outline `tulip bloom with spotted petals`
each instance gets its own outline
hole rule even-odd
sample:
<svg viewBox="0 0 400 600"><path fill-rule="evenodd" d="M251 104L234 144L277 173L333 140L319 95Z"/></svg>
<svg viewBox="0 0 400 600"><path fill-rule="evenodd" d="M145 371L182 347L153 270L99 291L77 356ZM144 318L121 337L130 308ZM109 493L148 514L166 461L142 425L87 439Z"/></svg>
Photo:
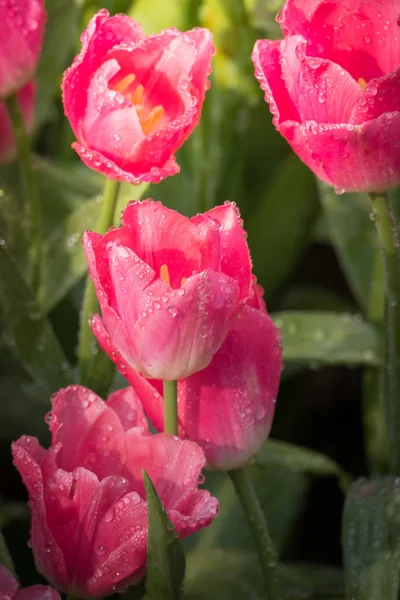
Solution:
<svg viewBox="0 0 400 600"><path fill-rule="evenodd" d="M31 540L37 569L60 590L78 597L100 597L124 590L126 586L141 579L145 570L147 546L148 512L142 475L143 468L148 473L179 536L184 537L208 525L217 514L218 502L208 491L198 489L199 477L205 462L203 451L196 444L161 434L151 435L141 406L132 388L116 391L105 402L89 390L78 385L61 390L52 400L52 412L46 420L50 423L52 442L48 450L43 449L36 438L24 436L12 445L14 462L28 490L32 515Z"/></svg>
<svg viewBox="0 0 400 600"><path fill-rule="evenodd" d="M6 162L15 158L16 154L16 149L13 129L8 112L4 101L0 103L0 163ZM31 81L17 92L18 103L22 114L26 129L29 131L32 129L34 120L35 96L35 86L34 81Z"/></svg>
<svg viewBox="0 0 400 600"><path fill-rule="evenodd" d="M239 216L235 206L231 202L190 219L155 202L148 201L130 203L122 215L122 227L108 232L103 236L88 231L84 237L84 245L90 275L93 280L100 305L104 324L114 344L129 365L138 370L147 377L168 380L180 379L206 367L225 339L234 319L251 294L252 281L250 256Z"/></svg>
<svg viewBox="0 0 400 600"><path fill-rule="evenodd" d="M282 361L280 342L280 333L268 315L261 294L261 288L256 285L255 294L235 320L227 337L208 367L178 382L178 416L180 437L192 440L202 446L209 466L214 469L228 470L244 466L255 455L267 438L271 428L279 385ZM146 379L128 365L113 343L100 319L95 317L92 327L100 344L134 388L147 414L157 429L164 430L162 387L159 381Z"/></svg>
<svg viewBox="0 0 400 600"><path fill-rule="evenodd" d="M5 600L61 600L59 593L55 590L47 586L39 585L32 586L24 589L19 589L19 585L13 576L4 566L0 565L0 599Z"/></svg>
<svg viewBox="0 0 400 600"><path fill-rule="evenodd" d="M92 19L82 37L82 50L64 76L62 85L64 108L77 139L73 147L86 165L110 178L133 183L156 182L179 171L174 155L198 123L211 69L211 57L214 51L211 32L200 28L182 33L173 28L147 37L138 23L124 15L109 16L107 10L101 10Z"/></svg>
<svg viewBox="0 0 400 600"><path fill-rule="evenodd" d="M400 30L398 23L400 0L287 0L278 20L284 30L284 39L279 41L263 40L256 42L252 58L255 66L255 72L274 117L274 124L299 156L314 172L318 177L335 187L337 191L355 191L378 192L400 184Z"/></svg>
<svg viewBox="0 0 400 600"><path fill-rule="evenodd" d="M6 98L19 90L33 77L42 47L44 30L46 19L46 13L43 0L3 0L0 4L0 21L1 25L0 46L0 99Z"/></svg>

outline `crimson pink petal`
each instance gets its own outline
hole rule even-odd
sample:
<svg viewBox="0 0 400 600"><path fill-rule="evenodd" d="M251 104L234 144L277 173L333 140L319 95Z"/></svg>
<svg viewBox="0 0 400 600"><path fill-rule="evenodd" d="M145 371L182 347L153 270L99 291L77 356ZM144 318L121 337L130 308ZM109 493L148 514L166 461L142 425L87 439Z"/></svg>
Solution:
<svg viewBox="0 0 400 600"><path fill-rule="evenodd" d="M99 343L104 352L114 361L121 374L129 381L143 406L147 415L150 419L155 427L158 431L163 431L163 409L162 384L145 378L125 361L118 350L114 345L99 315L95 315L91 324L91 328Z"/></svg>
<svg viewBox="0 0 400 600"><path fill-rule="evenodd" d="M272 422L280 377L281 365L280 333L266 313L246 306L240 316L235 322L223 345L214 357L209 367L180 382L179 389L179 419L186 437L200 444L204 450L208 464L215 468L226 470L243 466L256 453L268 436Z"/></svg>
<svg viewBox="0 0 400 600"><path fill-rule="evenodd" d="M120 471L125 458L124 429L117 414L99 397L90 390L81 386L75 385L59 391L52 399L52 416L50 424L50 429L52 433L52 445L62 444L57 460L58 466L66 471L72 471L79 466L89 468L100 479Z"/></svg>
<svg viewBox="0 0 400 600"><path fill-rule="evenodd" d="M269 105L270 110L273 115L273 123L277 127L281 121L290 120L300 122L300 117L295 102L290 96L284 83L281 62L281 50L282 40L275 41L264 39L256 41L252 55L252 59L255 69L255 76L259 82L261 88L265 94L265 100Z"/></svg>
<svg viewBox="0 0 400 600"><path fill-rule="evenodd" d="M350 120L351 124L362 124L378 117L385 113L400 113L400 96L399 92L400 84L400 67L384 77L370 81L353 109Z"/></svg>
<svg viewBox="0 0 400 600"><path fill-rule="evenodd" d="M223 273L238 281L240 293L239 300L239 304L244 303L251 296L252 274L252 263L248 246L246 239L247 235L243 229L243 221L241 220L239 211L235 204L227 202L224 205L215 207L206 213L204 217L209 219L216 220L220 226L219 234L221 249L221 257L220 268Z"/></svg>
<svg viewBox="0 0 400 600"><path fill-rule="evenodd" d="M39 572L44 574L49 581L56 582L58 587L66 587L68 582L66 565L62 551L55 541L54 536L47 523L47 514L44 497L44 484L40 466L46 454L45 450L39 446L38 439L27 436L23 436L12 445L12 451L14 463L20 474L29 494L31 513L31 540L34 553L36 566Z"/></svg>
<svg viewBox="0 0 400 600"><path fill-rule="evenodd" d="M145 36L139 24L132 19L124 15L119 15L109 18L108 10L102 9L90 20L87 28L81 35L82 48L80 54L76 56L72 65L65 71L62 84L63 100L65 113L79 142L83 141L82 135L83 121L87 104L87 95L92 75L100 66L109 50L114 46L122 42L135 43Z"/></svg>
<svg viewBox="0 0 400 600"><path fill-rule="evenodd" d="M82 160L88 167L101 173L110 179L124 181L136 185L148 182L158 183L167 177L178 173L180 169L173 156L162 167L158 167L152 166L149 171L144 172L138 168L132 173L122 168L110 160L100 153L94 150L86 148L81 144L74 142L72 146Z"/></svg>
<svg viewBox="0 0 400 600"><path fill-rule="evenodd" d="M19 586L18 582L16 580L10 571L9 571L2 565L0 565L0 596L8 596L12 599L17 591Z"/></svg>
<svg viewBox="0 0 400 600"><path fill-rule="evenodd" d="M319 125L314 122L309 122L302 125L287 123L282 124L281 132L304 162L310 167L319 178L334 186L337 191L350 191L381 192L400 183L400 155L397 144L400 133L400 113L388 113L361 125Z"/></svg>
<svg viewBox="0 0 400 600"><path fill-rule="evenodd" d="M301 36L292 36L282 41L280 46L281 54L280 58L283 78L290 97L296 105L301 121L314 120L320 123L343 123L348 122L354 105L362 93L360 86L351 76L338 65L326 59L317 58L307 55L307 41Z"/></svg>
<svg viewBox="0 0 400 600"><path fill-rule="evenodd" d="M58 592L52 588L47 586L40 585L36 585L28 588L19 590L15 596L14 595L14 600L61 600Z"/></svg>
<svg viewBox="0 0 400 600"><path fill-rule="evenodd" d="M117 414L122 425L125 431L132 428L138 429L143 434L149 433L148 428L148 423L143 410L143 407L135 390L131 386L111 393L106 402L107 406Z"/></svg>
<svg viewBox="0 0 400 600"><path fill-rule="evenodd" d="M12 0L4 0L0 6L1 35L0 40L0 99L6 98L23 87L34 74L42 47L46 15L43 0L20 0L16 3Z"/></svg>
<svg viewBox="0 0 400 600"><path fill-rule="evenodd" d="M397 2L388 2L384 0L344 0L338 3L331 0L288 0L285 4L279 20L286 34L301 34L308 40L308 50L311 55L325 57L340 65L353 76L356 81L361 78L367 81L391 72L400 64L399 32L397 23L399 8Z"/></svg>

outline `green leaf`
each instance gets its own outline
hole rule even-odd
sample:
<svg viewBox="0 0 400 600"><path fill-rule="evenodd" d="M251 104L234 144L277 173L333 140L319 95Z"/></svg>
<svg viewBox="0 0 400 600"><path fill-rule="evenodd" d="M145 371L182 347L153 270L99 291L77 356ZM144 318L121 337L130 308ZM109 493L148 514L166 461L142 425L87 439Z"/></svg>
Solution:
<svg viewBox="0 0 400 600"><path fill-rule="evenodd" d="M309 483L308 479L303 473L285 472L275 466L269 465L262 469L253 466L249 466L249 472L259 500L265 513L268 525L273 542L279 552L283 550L300 512L307 492ZM220 505L220 511L218 517L210 527L201 531L196 535L198 548L206 553L216 546L246 550L254 550L254 543L241 506L237 499L232 483L225 473L213 472L207 472L206 479L206 485L213 495L219 499Z"/></svg>
<svg viewBox="0 0 400 600"><path fill-rule="evenodd" d="M32 292L25 282L12 258L7 254L7 245L3 243L0 247L0 308L2 319L4 340L32 378L45 388L49 396L61 387L71 383L71 377L68 363L61 347L48 320L40 315L40 310Z"/></svg>
<svg viewBox="0 0 400 600"><path fill-rule="evenodd" d="M383 352L382 341L377 329L363 320L359 315L342 313L297 311L289 311L272 314L273 319L282 332L283 357L285 361L304 361L327 364L368 365L375 366L380 365L383 359Z"/></svg>
<svg viewBox="0 0 400 600"><path fill-rule="evenodd" d="M39 127L52 116L51 106L55 96L61 96L60 86L62 73L72 60L74 45L76 41L76 33L79 29L79 20L80 10L79 3L72 0L51 0L46 2L47 18L43 48L41 54L36 74L37 89L36 104L36 127Z"/></svg>
<svg viewBox="0 0 400 600"><path fill-rule="evenodd" d="M349 477L337 463L325 455L310 449L279 441L269 439L253 459L254 464L259 467L272 466L296 473L306 473L317 476L326 476L331 475L339 477L346 488L349 484Z"/></svg>
<svg viewBox="0 0 400 600"><path fill-rule="evenodd" d="M191 550L187 555L187 564L185 582L185 594L189 600L230 600L235 597L248 600L261 600L263 593L263 584L255 553L225 548L213 548L208 550L202 549Z"/></svg>
<svg viewBox="0 0 400 600"><path fill-rule="evenodd" d="M265 289L266 297L270 297L285 280L301 256L307 245L310 238L312 227L317 217L319 208L317 192L313 176L304 166L296 156L290 155L280 166L274 179L269 187L265 189L263 201L258 204L256 208L245 220L245 227L247 231L256 273L260 278Z"/></svg>
<svg viewBox="0 0 400 600"><path fill-rule="evenodd" d="M299 600L309 598L315 600L336 600L343 598L344 590L344 581L343 572L338 568L319 564L307 563L286 563L280 565L281 575L284 583L285 591L285 598L292 600Z"/></svg>
<svg viewBox="0 0 400 600"><path fill-rule="evenodd" d="M338 196L330 186L319 182L320 198L331 239L342 267L351 288L364 314L366 314L371 289L371 285L374 280L373 275L375 260L377 253L377 237L370 216L370 204L366 194L349 193ZM382 291L384 288L383 273L382 271L380 284Z"/></svg>
<svg viewBox="0 0 400 600"><path fill-rule="evenodd" d="M356 600L397 600L400 586L400 479L393 477L372 480L362 479L353 484L347 497L344 510L342 530L346 591L347 597Z"/></svg>
<svg viewBox="0 0 400 600"><path fill-rule="evenodd" d="M81 242L84 231L95 227L101 207L102 197L98 196L90 200L85 200L56 228L52 232L49 237L45 240L43 254L44 252L42 278L38 296L44 313L52 309L68 292L87 271L87 265ZM120 225L120 215L129 200L139 200L147 189L148 184L133 186L129 184L122 184L118 200L114 225ZM99 183L103 183L103 178L100 178Z"/></svg>
<svg viewBox="0 0 400 600"><path fill-rule="evenodd" d="M143 470L143 474L149 513L148 520L148 542L146 588L147 600L183 600L182 584L185 572L185 557L176 532L163 507L156 491L147 473Z"/></svg>

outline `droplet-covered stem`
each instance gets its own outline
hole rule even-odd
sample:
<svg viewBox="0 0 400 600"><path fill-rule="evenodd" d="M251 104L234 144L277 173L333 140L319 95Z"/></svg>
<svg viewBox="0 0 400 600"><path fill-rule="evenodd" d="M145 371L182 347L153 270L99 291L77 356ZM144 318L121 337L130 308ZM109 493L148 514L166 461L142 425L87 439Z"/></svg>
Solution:
<svg viewBox="0 0 400 600"><path fill-rule="evenodd" d="M390 469L393 474L400 474L400 240L397 220L389 197L384 194L370 194L371 203L384 265L385 277L385 293L386 297L385 314L385 352L384 373L382 378L383 396L385 407L387 432L389 447L389 453Z"/></svg>
<svg viewBox="0 0 400 600"><path fill-rule="evenodd" d="M87 278L81 315L78 355L80 364L81 384L88 386L89 384L91 366L94 356L92 347L92 343L94 339L89 324L89 319L95 314L98 309L98 304L95 291L94 286L89 276ZM96 227L96 233L104 234L113 223L114 215L120 186L120 182L113 180L106 179L104 194L101 212Z"/></svg>
<svg viewBox="0 0 400 600"><path fill-rule="evenodd" d="M178 420L177 397L177 381L163 381L164 401L164 433L172 435L178 435Z"/></svg>
<svg viewBox="0 0 400 600"><path fill-rule="evenodd" d="M245 514L251 531L264 579L268 600L282 600L282 596L278 572L278 558L269 533L264 513L258 499L254 488L245 468L238 468L229 472L233 484Z"/></svg>

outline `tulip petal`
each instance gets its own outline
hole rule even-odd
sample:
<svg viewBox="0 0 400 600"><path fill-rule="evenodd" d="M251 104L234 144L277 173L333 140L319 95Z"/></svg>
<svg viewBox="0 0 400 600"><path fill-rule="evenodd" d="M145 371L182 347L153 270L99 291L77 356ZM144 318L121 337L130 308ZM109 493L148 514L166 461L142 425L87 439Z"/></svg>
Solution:
<svg viewBox="0 0 400 600"><path fill-rule="evenodd" d="M281 365L280 333L268 315L259 310L246 306L240 316L235 322L224 343L207 368L180 382L179 389L179 419L186 437L200 444L204 450L208 464L218 469L227 470L245 465L258 450L267 437L271 426L280 377Z"/></svg>
<svg viewBox="0 0 400 600"><path fill-rule="evenodd" d="M145 412L150 419L157 430L163 431L163 407L162 386L162 382L147 379L129 365L123 358L118 350L114 345L108 332L104 325L102 320L99 315L95 315L91 324L91 329L103 351L114 361L121 374L129 381L141 403L145 410Z"/></svg>
<svg viewBox="0 0 400 600"><path fill-rule="evenodd" d="M44 484L40 464L43 460L45 452L40 446L37 439L27 436L22 436L18 441L12 444L12 451L14 463L20 474L29 494L32 515L31 526L31 535L32 545L35 549L35 561L38 571L46 574L47 579L57 582L59 588L67 586L67 571L63 553L57 544L47 521L47 512L44 499Z"/></svg>
<svg viewBox="0 0 400 600"><path fill-rule="evenodd" d="M221 254L220 271L238 281L240 293L239 300L240 304L244 303L251 296L252 277L252 264L249 249L246 240L246 234L243 229L243 223L238 209L234 203L225 203L224 205L215 207L206 213L203 218L215 220L220 224L220 242L222 251ZM201 214L191 220L197 224L201 216Z"/></svg>
<svg viewBox="0 0 400 600"><path fill-rule="evenodd" d="M279 20L285 33L291 35L301 34L308 40L308 54L315 56L323 56L342 66L357 81L361 77L367 82L374 78L387 74L396 69L400 62L400 36L397 23L399 8L397 3L384 0L344 0L340 2L329 0L287 0L283 9Z"/></svg>
<svg viewBox="0 0 400 600"><path fill-rule="evenodd" d="M100 398L90 390L81 386L74 385L59 391L52 399L52 416L50 427L52 434L53 446L61 442L62 446L58 454L58 466L66 471L72 471L79 466L86 468L95 473L100 480L109 475L119 473L124 462L125 448L123 436L124 430L117 414Z"/></svg>
<svg viewBox="0 0 400 600"><path fill-rule="evenodd" d="M2 565L0 565L0 596L7 596L12 599L19 587L18 583L10 571L9 571Z"/></svg>
<svg viewBox="0 0 400 600"><path fill-rule="evenodd" d="M397 142L392 142L399 139L400 129L400 113L388 113L361 125L319 125L314 122L308 122L303 125L284 123L281 128L281 132L304 162L310 167L319 178L334 186L338 192L347 191L379 192L399 184L400 162L400 155Z"/></svg>
<svg viewBox="0 0 400 600"><path fill-rule="evenodd" d="M132 428L138 429L143 434L149 433L148 428L148 423L143 411L143 408L138 396L132 387L127 387L127 388L116 391L109 396L106 402L107 406L117 414L125 431Z"/></svg>
<svg viewBox="0 0 400 600"><path fill-rule="evenodd" d="M302 36L291 36L281 42L281 65L283 78L290 97L296 105L301 121L314 120L319 123L344 123L349 121L353 106L362 94L361 86L344 70L338 65L328 60L308 56L306 52L307 42Z"/></svg>
<svg viewBox="0 0 400 600"><path fill-rule="evenodd" d="M92 18L87 28L81 36L82 46L81 52L76 57L72 65L64 73L62 85L63 100L65 113L70 122L78 141L83 143L83 120L86 112L88 90L92 76L100 66L109 50L121 42L128 42L134 44L145 36L139 24L127 16L119 15L109 18L108 10L102 9Z"/></svg>
<svg viewBox="0 0 400 600"><path fill-rule="evenodd" d="M0 6L1 35L0 40L0 99L8 97L23 87L34 74L42 47L43 38L46 16L43 0L21 0L17 2L10 0L3 0Z"/></svg>
<svg viewBox="0 0 400 600"><path fill-rule="evenodd" d="M400 112L400 96L399 92L400 82L400 67L392 73L380 79L370 81L353 109L350 121L353 124L362 124L378 117L385 113L391 113Z"/></svg>
<svg viewBox="0 0 400 600"><path fill-rule="evenodd" d="M15 596L14 595L14 600L60 600L60 596L58 592L50 587L41 585L36 585L28 588L19 590Z"/></svg>

